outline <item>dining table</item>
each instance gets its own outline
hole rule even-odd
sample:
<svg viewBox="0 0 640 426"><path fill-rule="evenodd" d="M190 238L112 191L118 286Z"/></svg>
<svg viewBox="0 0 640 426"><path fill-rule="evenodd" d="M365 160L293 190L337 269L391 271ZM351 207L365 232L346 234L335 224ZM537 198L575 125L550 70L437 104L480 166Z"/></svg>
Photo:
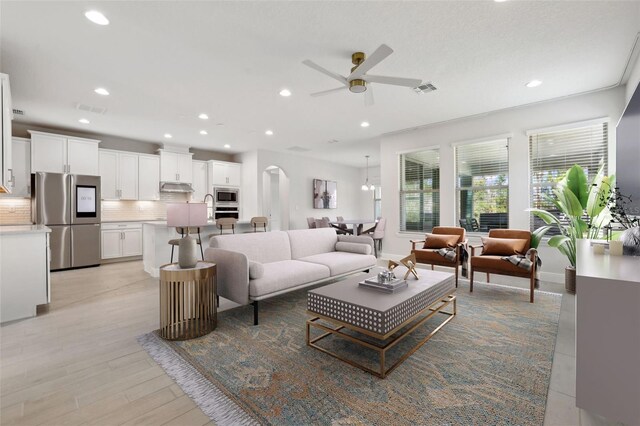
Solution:
<svg viewBox="0 0 640 426"><path fill-rule="evenodd" d="M355 236L359 235L363 232L363 228L365 224L375 224L377 220L373 219L348 219L350 220L332 221L329 224L338 226L343 225L351 226L352 231Z"/></svg>

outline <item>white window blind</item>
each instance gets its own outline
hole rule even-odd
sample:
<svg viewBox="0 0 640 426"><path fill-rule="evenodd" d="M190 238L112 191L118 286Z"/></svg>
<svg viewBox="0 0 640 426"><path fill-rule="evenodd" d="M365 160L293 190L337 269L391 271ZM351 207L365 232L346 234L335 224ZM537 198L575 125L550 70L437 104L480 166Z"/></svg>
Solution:
<svg viewBox="0 0 640 426"><path fill-rule="evenodd" d="M460 225L470 231L484 232L496 228L508 228L508 198L509 194L508 175L508 139L500 139L495 141L481 142L455 146L457 218Z"/></svg>
<svg viewBox="0 0 640 426"><path fill-rule="evenodd" d="M604 165L604 172L607 173L608 149L608 126L606 122L557 131L532 134L529 137L531 185L530 203L531 207L543 209L555 214L562 220L560 213L553 204L545 200L544 194L551 195L553 189L569 168L576 164L580 165L586 173L588 181L592 179L601 165ZM531 214L530 223L532 231L544 225L543 221ZM551 235L559 233L553 229L546 235Z"/></svg>
<svg viewBox="0 0 640 426"><path fill-rule="evenodd" d="M440 206L439 182L440 180L439 149L430 149L422 151L409 153L400 155L400 231L408 231L429 232L435 226L439 226Z"/></svg>

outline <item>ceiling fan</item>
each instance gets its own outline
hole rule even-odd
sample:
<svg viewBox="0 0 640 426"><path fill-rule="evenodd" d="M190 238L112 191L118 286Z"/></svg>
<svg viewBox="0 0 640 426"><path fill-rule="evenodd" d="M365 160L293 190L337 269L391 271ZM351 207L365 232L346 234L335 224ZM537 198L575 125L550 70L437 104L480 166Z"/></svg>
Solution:
<svg viewBox="0 0 640 426"><path fill-rule="evenodd" d="M303 61L304 64L342 83L342 86L337 88L314 93L311 94L312 97L322 96L346 89L353 93L365 93L365 105L373 105L373 98L371 86L367 86L368 83L376 83L393 85L414 88L420 85L422 81L418 79L383 76L369 75L366 73L389 56L393 51L389 46L382 44L368 57L362 52L356 52L352 54L352 62L355 66L351 69L351 73L346 77L328 70L308 59Z"/></svg>

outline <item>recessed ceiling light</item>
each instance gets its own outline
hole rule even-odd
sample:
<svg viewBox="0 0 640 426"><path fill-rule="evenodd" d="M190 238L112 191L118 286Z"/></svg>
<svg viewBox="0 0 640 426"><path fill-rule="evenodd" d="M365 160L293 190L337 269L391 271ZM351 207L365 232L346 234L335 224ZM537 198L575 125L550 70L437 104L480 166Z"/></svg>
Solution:
<svg viewBox="0 0 640 426"><path fill-rule="evenodd" d="M80 123L85 124L90 124L90 121L89 120L85 118L82 118L78 120Z"/></svg>
<svg viewBox="0 0 640 426"><path fill-rule="evenodd" d="M215 125L220 126L224 126L224 123L218 123Z"/></svg>
<svg viewBox="0 0 640 426"><path fill-rule="evenodd" d="M224 147L224 148L228 148L227 149L231 147L229 144L225 144Z"/></svg>
<svg viewBox="0 0 640 426"><path fill-rule="evenodd" d="M103 96L108 96L110 93L104 88L97 88L93 91L96 93Z"/></svg>
<svg viewBox="0 0 640 426"><path fill-rule="evenodd" d="M172 135L168 133L166 133L165 132L164 137L168 139L172 138Z"/></svg>
<svg viewBox="0 0 640 426"><path fill-rule="evenodd" d="M198 119L199 118L203 120L208 120L209 118L207 114L203 113L202 113L198 115Z"/></svg>
<svg viewBox="0 0 640 426"><path fill-rule="evenodd" d="M206 135L209 133L205 130L201 130L199 133L201 134L199 135Z"/></svg>
<svg viewBox="0 0 640 426"><path fill-rule="evenodd" d="M361 126L361 127L365 128L370 126L370 123L366 121L364 121L360 124Z"/></svg>
<svg viewBox="0 0 640 426"><path fill-rule="evenodd" d="M282 89L279 93L282 97L287 97L291 96L291 91L285 88L286 89Z"/></svg>
<svg viewBox="0 0 640 426"><path fill-rule="evenodd" d="M98 11L92 10L85 13L85 17L91 21L92 22L96 24L104 26L109 24L109 20L100 12Z"/></svg>
<svg viewBox="0 0 640 426"><path fill-rule="evenodd" d="M265 133L265 135L270 136L271 136L275 133L271 130L266 130Z"/></svg>
<svg viewBox="0 0 640 426"><path fill-rule="evenodd" d="M526 87L530 88L534 88L540 86L542 83L542 81L534 79L535 80L532 80L527 83L526 82Z"/></svg>

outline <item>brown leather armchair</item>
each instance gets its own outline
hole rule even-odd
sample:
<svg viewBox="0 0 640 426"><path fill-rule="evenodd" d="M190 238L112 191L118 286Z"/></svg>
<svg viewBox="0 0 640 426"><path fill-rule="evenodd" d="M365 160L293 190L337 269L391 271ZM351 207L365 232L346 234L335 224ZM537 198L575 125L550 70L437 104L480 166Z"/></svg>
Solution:
<svg viewBox="0 0 640 426"><path fill-rule="evenodd" d="M531 255L532 267L530 272L510 262L503 260L502 257L510 254L498 255L490 255L476 254L476 249L481 249L484 245L471 245L470 270L470 292L473 292L474 272L483 272L487 274L487 282L490 282L490 274L495 274L527 278L530 280L530 303L534 303L534 292L537 262L537 250L531 250ZM527 241L525 245L524 254L530 249L531 236L531 232L526 230L506 229L493 229L489 231L488 237L493 238L516 239L522 239Z"/></svg>
<svg viewBox="0 0 640 426"><path fill-rule="evenodd" d="M430 264L433 271L435 265L440 266L451 267L455 269L455 285L458 287L459 264L460 260L462 246L467 244L465 229L460 227L441 227L439 226L432 229L432 234L447 235L458 235L459 237L455 247L456 255L453 260L449 260L437 253L437 249L421 248L423 247L417 248L415 244L424 244L427 238L420 240L411 240L412 246L411 254L415 254L417 263Z"/></svg>

